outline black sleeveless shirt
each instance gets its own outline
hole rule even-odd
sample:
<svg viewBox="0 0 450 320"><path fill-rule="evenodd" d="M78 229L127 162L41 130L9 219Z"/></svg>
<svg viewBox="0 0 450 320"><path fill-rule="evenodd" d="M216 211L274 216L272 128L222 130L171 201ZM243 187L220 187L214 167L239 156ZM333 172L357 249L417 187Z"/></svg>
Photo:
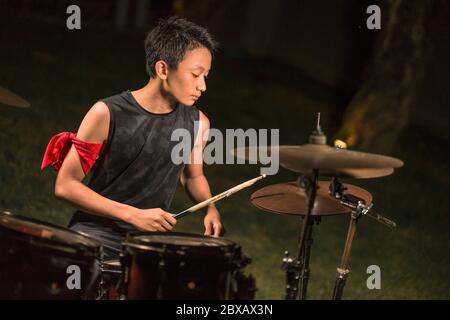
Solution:
<svg viewBox="0 0 450 320"><path fill-rule="evenodd" d="M181 141L171 141L172 131L182 128L189 131L191 139L190 151L192 149L196 135L194 121L199 121L199 110L194 107L188 107L178 103L171 112L162 114L152 113L146 110L135 100L130 91L125 91L120 94L100 100L107 104L110 114L110 121L108 137L97 160L92 169L92 176L87 186L106 198L142 209L159 208L168 211L177 186L184 164L175 164L171 159L172 149ZM90 214L76 210L69 225L79 222L100 222L110 223L114 221L118 226L127 228L132 226L114 219Z"/></svg>

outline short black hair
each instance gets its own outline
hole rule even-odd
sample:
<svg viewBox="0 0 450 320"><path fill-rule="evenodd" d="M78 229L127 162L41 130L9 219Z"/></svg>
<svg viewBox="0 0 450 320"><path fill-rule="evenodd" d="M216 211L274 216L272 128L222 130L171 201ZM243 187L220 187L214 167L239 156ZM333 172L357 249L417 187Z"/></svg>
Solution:
<svg viewBox="0 0 450 320"><path fill-rule="evenodd" d="M206 29L180 17L174 16L167 19L160 19L157 24L148 34L145 41L146 65L147 74L152 78L156 78L155 63L160 60L164 60L172 69L176 69L178 65L183 59L187 52L194 49L204 47L208 49L213 55L217 50L218 44Z"/></svg>

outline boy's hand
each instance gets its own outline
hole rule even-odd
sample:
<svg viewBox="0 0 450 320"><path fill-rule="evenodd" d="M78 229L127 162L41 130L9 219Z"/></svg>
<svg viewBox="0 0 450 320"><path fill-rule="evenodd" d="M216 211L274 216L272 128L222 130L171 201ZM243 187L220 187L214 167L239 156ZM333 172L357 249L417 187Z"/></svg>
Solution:
<svg viewBox="0 0 450 320"><path fill-rule="evenodd" d="M204 235L207 235L217 237L222 234L223 228L221 221L220 215L216 207L209 207L207 211L207 213L204 219L205 232Z"/></svg>
<svg viewBox="0 0 450 320"><path fill-rule="evenodd" d="M143 209L139 209L135 208L127 221L134 225L139 229L145 231L168 231L172 230L177 221L173 218L171 214L159 208Z"/></svg>

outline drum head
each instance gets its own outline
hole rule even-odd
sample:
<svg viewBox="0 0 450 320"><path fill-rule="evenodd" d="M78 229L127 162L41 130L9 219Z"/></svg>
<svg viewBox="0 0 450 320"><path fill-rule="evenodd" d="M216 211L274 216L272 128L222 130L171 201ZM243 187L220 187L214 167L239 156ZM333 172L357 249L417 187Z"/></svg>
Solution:
<svg viewBox="0 0 450 320"><path fill-rule="evenodd" d="M90 253L96 256L100 253L100 243L77 232L63 227L43 222L27 217L3 213L0 213L0 234L3 236L8 237L17 241L29 242L32 241L36 245L42 244L48 247L52 247L68 252L81 252Z"/></svg>
<svg viewBox="0 0 450 320"><path fill-rule="evenodd" d="M207 236L184 233L164 232L138 232L128 234L127 238L123 243L123 245L143 250L157 250L158 248L171 249L169 248L178 249L183 248L193 250L199 249L206 250L210 249L213 250L223 250L226 248L233 248L237 246L233 241L226 239Z"/></svg>
<svg viewBox="0 0 450 320"><path fill-rule="evenodd" d="M192 234L182 233L135 233L133 234L129 234L127 241L131 243L143 245L158 246L170 246L203 247L223 247L232 246L236 244L230 240L221 238L217 238L209 236L205 236Z"/></svg>

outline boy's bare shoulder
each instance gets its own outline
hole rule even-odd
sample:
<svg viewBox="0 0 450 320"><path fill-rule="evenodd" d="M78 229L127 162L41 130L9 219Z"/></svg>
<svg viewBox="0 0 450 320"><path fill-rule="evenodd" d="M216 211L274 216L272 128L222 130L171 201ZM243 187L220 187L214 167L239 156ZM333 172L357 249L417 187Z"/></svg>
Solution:
<svg viewBox="0 0 450 320"><path fill-rule="evenodd" d="M97 101L91 108L88 112L88 113L90 112L94 114L98 117L108 117L109 119L109 109L106 104L102 101Z"/></svg>
<svg viewBox="0 0 450 320"><path fill-rule="evenodd" d="M84 141L94 143L102 143L107 140L108 135L110 118L110 114L109 109L105 103L101 101L99 101L94 104L86 114L81 124L77 133L77 138Z"/></svg>
<svg viewBox="0 0 450 320"><path fill-rule="evenodd" d="M210 126L210 122L208 118L203 112L199 110L199 120L202 125L202 127L207 128L211 127Z"/></svg>

